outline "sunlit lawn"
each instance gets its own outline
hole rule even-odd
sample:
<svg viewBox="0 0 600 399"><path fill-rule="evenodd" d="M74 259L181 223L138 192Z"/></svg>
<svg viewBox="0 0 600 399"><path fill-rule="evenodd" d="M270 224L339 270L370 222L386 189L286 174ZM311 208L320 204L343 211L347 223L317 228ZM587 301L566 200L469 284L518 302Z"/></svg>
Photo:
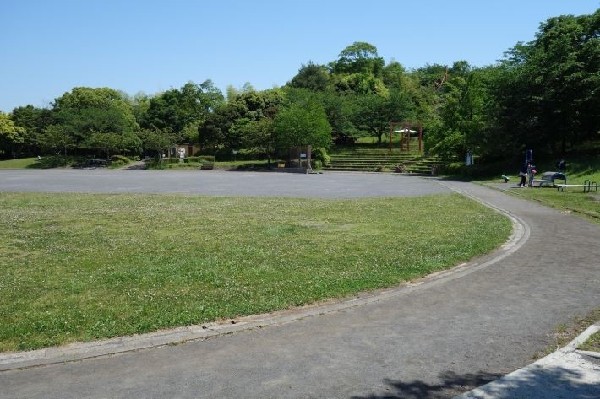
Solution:
<svg viewBox="0 0 600 399"><path fill-rule="evenodd" d="M315 302L327 298L347 296L360 291L391 286L456 264L494 249L506 240L512 227L507 219L470 200L454 195L413 198L330 200L243 198L221 198L193 196L47 194L0 193L0 351L14 351L151 331L168 327L195 324Z"/></svg>
<svg viewBox="0 0 600 399"><path fill-rule="evenodd" d="M23 159L18 159L0 160L0 169L22 169L30 167L36 163L37 159L35 158L21 158Z"/></svg>
<svg viewBox="0 0 600 399"><path fill-rule="evenodd" d="M566 187L562 192L556 188L548 187L516 188L513 183L508 183L506 187L510 187L507 192L530 200L539 202L545 205L576 214L586 218L593 222L600 224L600 191L593 190L590 192L584 192L583 187ZM589 157L573 161L568 163L567 178L567 184L572 185L581 185L588 181L600 185L600 159L593 157ZM564 182L558 179L557 184L561 184ZM542 172L550 168L540 169Z"/></svg>
<svg viewBox="0 0 600 399"><path fill-rule="evenodd" d="M514 194L530 200L539 202L545 205L576 214L587 218L591 221L600 224L600 192L584 193L582 187L574 188L568 188L563 191L559 191L555 188L539 188L535 188L513 189L509 190Z"/></svg>

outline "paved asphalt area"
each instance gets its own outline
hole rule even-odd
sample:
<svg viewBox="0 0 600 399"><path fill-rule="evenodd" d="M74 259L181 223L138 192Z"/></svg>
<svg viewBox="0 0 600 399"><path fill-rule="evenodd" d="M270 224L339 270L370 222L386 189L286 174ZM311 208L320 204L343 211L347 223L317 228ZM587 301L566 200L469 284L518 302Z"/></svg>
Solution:
<svg viewBox="0 0 600 399"><path fill-rule="evenodd" d="M328 173L321 175L296 175L279 173L94 171L0 171L0 191L169 192L210 195L254 195L342 197L422 195L458 191L500 211L512 219L515 229L510 241L494 253L417 282L339 302L160 333L26 353L0 355L0 398L375 398L446 398L471 390L532 363L534 354L547 348L557 326L600 306L600 228L581 219L474 184L395 175ZM577 368L568 368L551 362L552 379L560 389L553 394L553 386L533 372L518 380L521 388L528 387L516 396L496 390L494 395L468 397L600 397L598 369L592 361L591 379ZM543 396L529 396L528 392L543 392Z"/></svg>
<svg viewBox="0 0 600 399"><path fill-rule="evenodd" d="M356 174L346 173L308 174L274 172L179 171L110 170L97 169L93 170L16 170L0 171L0 191L119 193L174 193L225 196L271 196L294 197L346 198L380 196L414 196L447 192L446 188L421 179L410 179L404 176L391 174Z"/></svg>

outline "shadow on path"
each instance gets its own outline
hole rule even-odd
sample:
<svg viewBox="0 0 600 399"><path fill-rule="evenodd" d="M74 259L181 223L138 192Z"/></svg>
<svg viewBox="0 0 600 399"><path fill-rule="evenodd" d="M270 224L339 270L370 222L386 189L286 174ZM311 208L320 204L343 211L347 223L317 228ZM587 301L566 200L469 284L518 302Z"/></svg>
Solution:
<svg viewBox="0 0 600 399"><path fill-rule="evenodd" d="M551 398L568 397L572 399L580 399L597 398L600 391L599 387L592 381L586 381L585 376L580 371L559 367L538 367L522 370L508 378L504 378L487 387L465 395L464 398ZM420 380L408 381L383 380L389 387L385 393L353 398L354 399L390 399L394 398L411 399L435 399L450 398L498 379L503 375L484 372L460 375L450 371L439 374L440 384L429 384Z"/></svg>
<svg viewBox="0 0 600 399"><path fill-rule="evenodd" d="M391 399L395 398L418 399L435 399L448 398L465 392L478 386L484 385L501 377L504 374L499 374L489 373L481 371L477 373L460 375L452 371L447 371L439 374L440 383L436 384L429 384L420 380L406 381L386 379L383 381L389 387L385 393L368 395L369 396L354 396L353 399Z"/></svg>

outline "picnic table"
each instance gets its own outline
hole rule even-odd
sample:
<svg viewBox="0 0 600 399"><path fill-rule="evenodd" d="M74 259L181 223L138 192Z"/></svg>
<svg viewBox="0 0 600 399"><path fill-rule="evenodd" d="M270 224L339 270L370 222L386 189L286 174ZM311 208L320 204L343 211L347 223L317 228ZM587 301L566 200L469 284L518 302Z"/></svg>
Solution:
<svg viewBox="0 0 600 399"><path fill-rule="evenodd" d="M537 184L539 188L540 187L548 186L549 187L557 187L554 180L561 180L564 182L563 185L566 185L566 176L564 173L560 172L549 171L542 173L541 179L534 179L532 183L535 185Z"/></svg>

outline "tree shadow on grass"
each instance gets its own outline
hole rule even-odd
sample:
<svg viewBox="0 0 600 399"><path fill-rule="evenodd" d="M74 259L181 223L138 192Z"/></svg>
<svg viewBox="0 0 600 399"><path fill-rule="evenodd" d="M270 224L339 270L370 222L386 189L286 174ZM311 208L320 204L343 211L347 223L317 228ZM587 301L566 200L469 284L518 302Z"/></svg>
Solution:
<svg viewBox="0 0 600 399"><path fill-rule="evenodd" d="M584 399L600 397L600 385L586 380L581 372L560 367L540 368L520 370L509 379L503 379L485 388L486 397L503 398L536 397L544 397L545 393L557 394L561 397L567 397L575 399ZM501 374L483 372L461 375L450 371L440 374L439 379L442 381L438 384L429 384L419 380L412 381L390 380L383 380L389 387L385 393L368 395L363 397L352 397L356 399L435 399L450 398L491 382L500 378ZM481 397L474 394L473 398Z"/></svg>

